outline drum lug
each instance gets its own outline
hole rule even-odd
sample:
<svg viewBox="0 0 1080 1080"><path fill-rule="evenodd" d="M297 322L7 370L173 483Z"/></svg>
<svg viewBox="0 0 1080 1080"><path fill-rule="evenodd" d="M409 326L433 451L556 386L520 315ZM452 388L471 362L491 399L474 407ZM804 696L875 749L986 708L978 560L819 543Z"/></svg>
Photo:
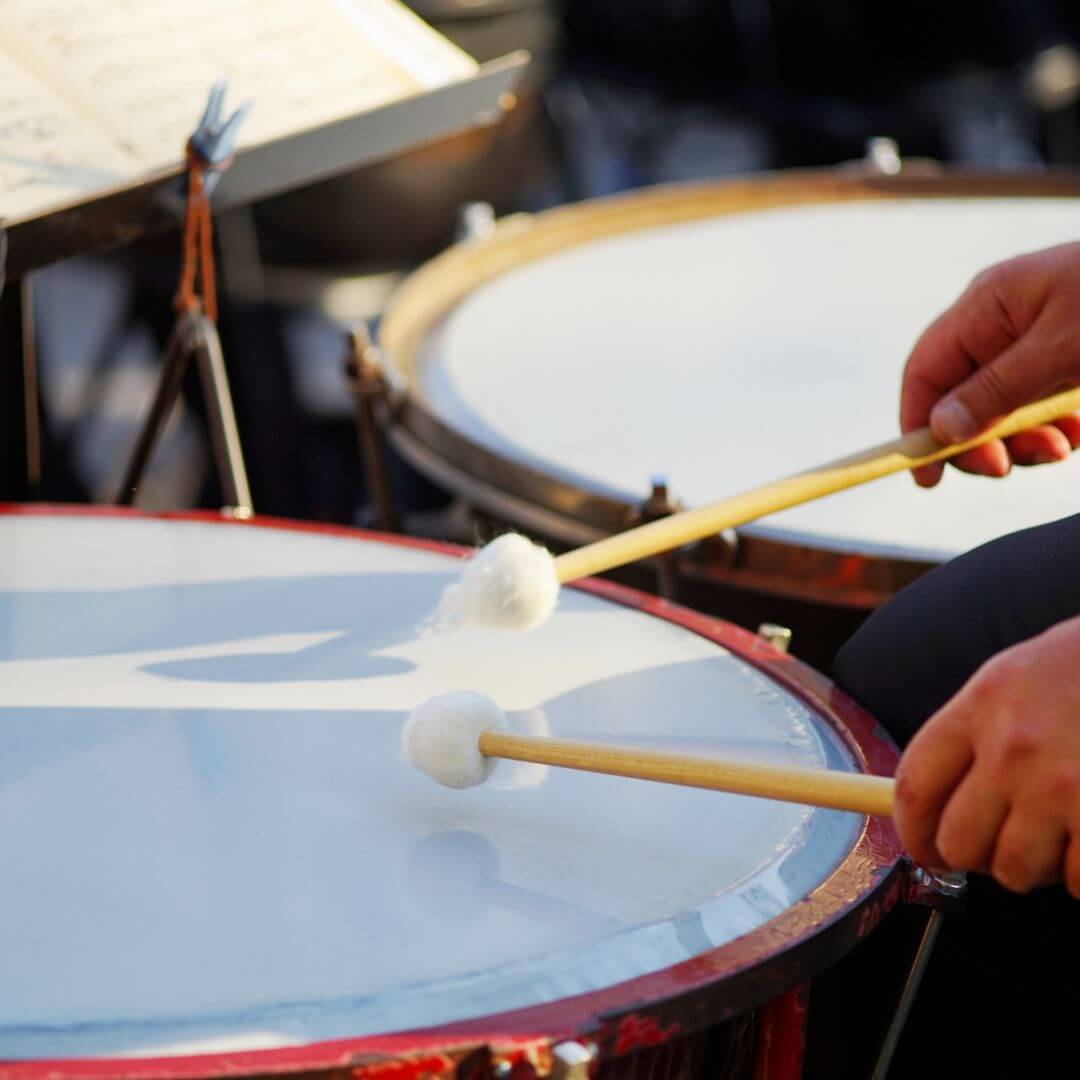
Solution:
<svg viewBox="0 0 1080 1080"><path fill-rule="evenodd" d="M588 1080L594 1062L597 1056L597 1047L592 1043L570 1040L555 1045L551 1051L551 1080Z"/></svg>
<svg viewBox="0 0 1080 1080"><path fill-rule="evenodd" d="M670 498L666 477L655 475L650 481L650 495L637 507L633 517L632 525L645 524L675 514L680 508L679 504ZM676 563L676 552L665 552L655 559L658 576L658 591L663 599L673 602L677 601L678 579Z"/></svg>
<svg viewBox="0 0 1080 1080"><path fill-rule="evenodd" d="M793 635L790 628L774 623L767 622L759 625L757 632L758 636L779 652L785 653L789 652Z"/></svg>
<svg viewBox="0 0 1080 1080"><path fill-rule="evenodd" d="M863 163L867 171L877 175L886 176L894 176L900 174L903 169L903 163L897 142L892 138L877 136L867 139L865 146L865 155Z"/></svg>
<svg viewBox="0 0 1080 1080"><path fill-rule="evenodd" d="M908 877L908 892L906 898L907 902L946 912L961 912L966 904L967 878L963 872L949 872L939 873L928 870L920 866L913 866Z"/></svg>
<svg viewBox="0 0 1080 1080"><path fill-rule="evenodd" d="M399 516L394 502L384 453L380 421L388 422L392 409L389 388L380 363L378 350L372 341L366 325L361 324L351 332L344 362L345 376L356 404L358 430L362 460L371 498L374 502L377 526L384 531L399 532Z"/></svg>
<svg viewBox="0 0 1080 1080"><path fill-rule="evenodd" d="M496 231L496 215L492 205L484 201L472 201L463 204L458 210L455 240L459 243L470 243L485 240L491 237Z"/></svg>

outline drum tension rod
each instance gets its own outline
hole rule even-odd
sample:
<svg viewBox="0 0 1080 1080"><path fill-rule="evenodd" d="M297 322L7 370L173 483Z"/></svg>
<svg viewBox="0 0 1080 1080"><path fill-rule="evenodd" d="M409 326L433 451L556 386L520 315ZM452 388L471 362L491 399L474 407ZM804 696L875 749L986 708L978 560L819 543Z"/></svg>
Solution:
<svg viewBox="0 0 1080 1080"><path fill-rule="evenodd" d="M947 914L961 912L965 904L967 886L966 875L962 873L935 874L920 867L914 867L911 871L906 902L929 907L929 914L873 1070L870 1080L886 1080L902 1034Z"/></svg>
<svg viewBox="0 0 1080 1080"><path fill-rule="evenodd" d="M633 517L632 526L646 524L677 513L681 508L678 503L670 498L667 478L661 475L654 475L650 483L650 494L637 508ZM657 571L659 596L670 602L677 602L678 596L677 551L669 551L657 556L653 561Z"/></svg>
<svg viewBox="0 0 1080 1080"><path fill-rule="evenodd" d="M400 521L395 504L386 462L380 421L389 407L389 392L379 359L378 349L372 341L366 325L360 324L350 334L344 362L345 376L356 403L358 433L362 463L370 495L374 503L376 528L386 532L401 532Z"/></svg>

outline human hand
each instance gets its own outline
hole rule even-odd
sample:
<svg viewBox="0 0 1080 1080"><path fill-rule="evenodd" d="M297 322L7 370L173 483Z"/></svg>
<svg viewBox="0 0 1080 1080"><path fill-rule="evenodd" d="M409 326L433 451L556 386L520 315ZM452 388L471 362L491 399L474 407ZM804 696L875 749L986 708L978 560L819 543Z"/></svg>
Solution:
<svg viewBox="0 0 1080 1080"><path fill-rule="evenodd" d="M1064 879L1071 894L1080 900L1080 618L1076 617L1003 652L984 664L960 691L923 726L907 748L898 767L894 818L902 841L914 860L929 867L988 872L1004 887L1020 892Z"/></svg>
<svg viewBox="0 0 1080 1080"><path fill-rule="evenodd" d="M902 381L900 417L904 433L929 425L938 440L947 444L965 440L1016 408L1068 386L1080 384L1080 244L1073 243L1008 260L979 274L959 299L924 332L907 361ZM1007 475L1012 464L1031 465L1063 460L1080 442L1080 417L1069 417L1002 440L992 440L954 459L953 464L967 472L996 477ZM942 475L943 464L932 464L914 471L916 481L927 488L935 485Z"/></svg>

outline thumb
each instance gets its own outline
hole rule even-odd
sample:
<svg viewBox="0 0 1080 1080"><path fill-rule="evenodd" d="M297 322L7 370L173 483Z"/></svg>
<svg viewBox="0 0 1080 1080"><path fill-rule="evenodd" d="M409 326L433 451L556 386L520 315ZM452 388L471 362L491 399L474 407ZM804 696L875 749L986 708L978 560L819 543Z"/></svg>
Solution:
<svg viewBox="0 0 1080 1080"><path fill-rule="evenodd" d="M974 372L935 405L929 419L934 436L941 442L954 443L973 437L991 423L1023 405L1038 399L1062 381L1060 373L1056 374L1050 368L1047 355L1051 350L1037 348L1030 333Z"/></svg>

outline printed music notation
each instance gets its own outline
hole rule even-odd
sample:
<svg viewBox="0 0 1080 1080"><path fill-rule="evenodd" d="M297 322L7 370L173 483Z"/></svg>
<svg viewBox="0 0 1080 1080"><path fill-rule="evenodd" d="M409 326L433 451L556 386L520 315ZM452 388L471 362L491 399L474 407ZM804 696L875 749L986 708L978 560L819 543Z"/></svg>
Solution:
<svg viewBox="0 0 1080 1080"><path fill-rule="evenodd" d="M177 162L215 79L229 79L229 109L250 98L255 104L240 132L240 147L266 142L362 112L475 73L476 64L392 0L184 0L94 0L0 0L0 219L25 215Z"/></svg>

